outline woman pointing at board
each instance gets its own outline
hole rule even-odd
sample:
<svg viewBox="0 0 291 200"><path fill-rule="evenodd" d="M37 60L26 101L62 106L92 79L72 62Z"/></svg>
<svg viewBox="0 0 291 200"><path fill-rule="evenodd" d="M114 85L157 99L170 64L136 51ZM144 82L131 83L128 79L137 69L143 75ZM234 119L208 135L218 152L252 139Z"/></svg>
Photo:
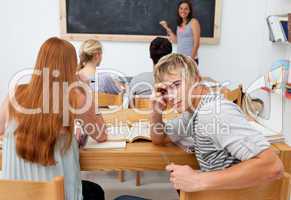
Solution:
<svg viewBox="0 0 291 200"><path fill-rule="evenodd" d="M200 25L197 19L193 18L193 12L192 5L191 1L187 0L184 0L180 1L177 7L177 22L178 26L177 27L176 34L174 33L168 25L166 21L161 21L160 23L165 29L170 37L170 39L173 43L177 43L177 53L192 57L196 62L198 64L199 64L198 55L198 50L200 46Z"/></svg>

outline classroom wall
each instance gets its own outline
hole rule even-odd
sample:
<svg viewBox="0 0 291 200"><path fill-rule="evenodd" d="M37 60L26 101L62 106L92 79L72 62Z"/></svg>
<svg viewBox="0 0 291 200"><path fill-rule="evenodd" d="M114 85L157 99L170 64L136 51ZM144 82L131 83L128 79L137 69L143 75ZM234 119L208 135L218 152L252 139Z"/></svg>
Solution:
<svg viewBox="0 0 291 200"><path fill-rule="evenodd" d="M286 98L285 103L284 111L283 120L284 118L283 126L283 130L286 136L286 139L289 145L291 146L291 125L290 121L291 117L291 100L287 100ZM289 58L289 59L291 63L291 44L289 44L286 51L286 57ZM290 84L291 82L291 66L289 69L289 76L288 80ZM291 196L290 195L290 200L291 200Z"/></svg>
<svg viewBox="0 0 291 200"><path fill-rule="evenodd" d="M288 0L223 0L222 23L221 41L219 45L209 46L202 45L199 54L201 64L200 69L203 74L214 78L220 81L229 80L235 84L242 83L248 85L255 79L270 68L272 62L277 59L286 57L286 47L268 42L268 33L265 19L268 14L286 12L291 10L291 2ZM59 0L44 0L40 1L34 0L21 1L15 0L1 0L0 15L1 30L0 35L0 57L1 61L0 74L0 101L8 90L8 82L15 73L24 68L32 67L34 63L37 51L42 42L49 37L54 36L59 34ZM116 69L128 75L134 75L140 72L152 70L152 66L149 56L148 49L149 43L119 42L104 42L104 59L102 65L108 67ZM80 43L73 43L78 48Z"/></svg>

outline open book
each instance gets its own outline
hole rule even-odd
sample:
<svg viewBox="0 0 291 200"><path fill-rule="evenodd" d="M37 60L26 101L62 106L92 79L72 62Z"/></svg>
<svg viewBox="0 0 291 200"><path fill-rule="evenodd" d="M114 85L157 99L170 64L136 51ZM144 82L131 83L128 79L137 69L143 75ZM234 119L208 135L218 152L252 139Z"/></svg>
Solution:
<svg viewBox="0 0 291 200"><path fill-rule="evenodd" d="M108 141L100 143L98 143L95 141L90 137L89 137L87 142L85 146L84 145L84 149L122 149L126 148L126 142L124 141Z"/></svg>
<svg viewBox="0 0 291 200"><path fill-rule="evenodd" d="M118 126L112 126L107 128L108 132L108 141L125 141L131 143L139 139L143 139L146 140L151 141L150 132L150 123L148 122L146 122L142 121L144 122L139 122L122 124Z"/></svg>

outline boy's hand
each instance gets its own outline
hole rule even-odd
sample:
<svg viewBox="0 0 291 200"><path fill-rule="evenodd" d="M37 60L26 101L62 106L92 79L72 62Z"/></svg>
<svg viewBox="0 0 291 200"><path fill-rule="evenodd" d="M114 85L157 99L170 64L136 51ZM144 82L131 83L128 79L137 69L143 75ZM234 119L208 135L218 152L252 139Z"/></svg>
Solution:
<svg viewBox="0 0 291 200"><path fill-rule="evenodd" d="M167 86L164 84L160 83L155 85L155 93L152 99L152 102L153 110L157 112L162 113L165 109L166 111L167 105Z"/></svg>
<svg viewBox="0 0 291 200"><path fill-rule="evenodd" d="M192 192L199 191L203 190L204 186L201 177L201 172L197 170L193 170L190 166L184 165L185 166L179 165L171 164L167 166L166 165L166 170L170 172L170 181L173 185L176 190L181 190L185 192Z"/></svg>

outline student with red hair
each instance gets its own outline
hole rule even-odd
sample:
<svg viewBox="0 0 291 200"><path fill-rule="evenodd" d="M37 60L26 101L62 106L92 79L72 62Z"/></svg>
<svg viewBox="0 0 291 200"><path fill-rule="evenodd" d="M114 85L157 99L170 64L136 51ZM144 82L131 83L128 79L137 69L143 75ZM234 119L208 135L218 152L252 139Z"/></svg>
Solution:
<svg viewBox="0 0 291 200"><path fill-rule="evenodd" d="M97 129L89 130L92 138L99 142L106 141L106 129L104 125L104 121L101 115L96 116L94 105L87 96L90 91L85 91L82 83L78 81L76 74L77 68L77 57L75 49L72 44L64 40L57 38L50 38L40 48L31 80L26 84L16 86L13 96L7 97L2 106L0 112L0 135L3 135L3 147L2 178L6 179L21 180L48 181L52 179L56 176L64 176L65 184L65 197L69 200L104 199L104 193L101 187L97 184L86 181L81 181L80 175L79 154L78 142L74 136L74 123L76 119L81 120L83 125L90 124L94 124ZM77 112L83 110L83 112Z"/></svg>

